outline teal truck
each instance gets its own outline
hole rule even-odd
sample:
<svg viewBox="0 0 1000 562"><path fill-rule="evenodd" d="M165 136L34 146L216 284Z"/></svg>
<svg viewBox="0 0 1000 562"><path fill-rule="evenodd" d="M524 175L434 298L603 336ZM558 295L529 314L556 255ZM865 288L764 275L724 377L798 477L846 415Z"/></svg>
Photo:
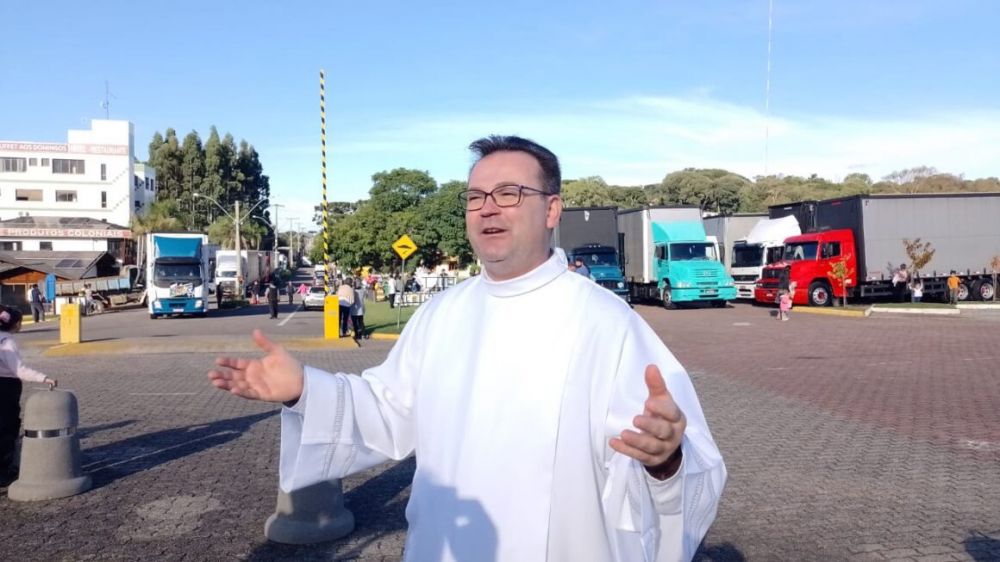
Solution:
<svg viewBox="0 0 1000 562"><path fill-rule="evenodd" d="M674 206L670 207L650 207L618 212L618 225L622 240L624 272L632 301L656 301L668 308L683 304L705 302L720 308L736 298L736 290L733 278L726 271L718 256L718 245L706 236L700 208L695 206Z"/></svg>

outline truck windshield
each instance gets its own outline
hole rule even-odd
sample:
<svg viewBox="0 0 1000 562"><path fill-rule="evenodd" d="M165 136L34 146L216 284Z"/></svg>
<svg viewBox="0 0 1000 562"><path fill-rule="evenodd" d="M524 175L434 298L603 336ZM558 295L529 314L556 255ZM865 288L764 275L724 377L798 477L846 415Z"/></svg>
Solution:
<svg viewBox="0 0 1000 562"><path fill-rule="evenodd" d="M800 242L786 244L783 253L783 258L788 261L801 260L815 260L817 255L818 242Z"/></svg>
<svg viewBox="0 0 1000 562"><path fill-rule="evenodd" d="M732 267L754 267L761 266L764 252L762 246L758 244L742 244L733 246Z"/></svg>
<svg viewBox="0 0 1000 562"><path fill-rule="evenodd" d="M670 260L675 261L708 260L717 260L714 244L706 243L696 242L698 243L678 243L670 244Z"/></svg>
<svg viewBox="0 0 1000 562"><path fill-rule="evenodd" d="M768 265L775 263L782 260L784 248L783 246L775 246L767 249L766 262L764 262Z"/></svg>
<svg viewBox="0 0 1000 562"><path fill-rule="evenodd" d="M199 263L160 264L156 264L154 273L156 282L188 282L201 280L201 272Z"/></svg>
<svg viewBox="0 0 1000 562"><path fill-rule="evenodd" d="M217 270L216 276L221 279L236 279L236 273L235 269L227 269L225 270Z"/></svg>
<svg viewBox="0 0 1000 562"><path fill-rule="evenodd" d="M617 267L618 263L617 256L613 253L600 252L598 253L593 252L589 253L578 253L574 255L574 258L580 258L588 267L601 266L608 266Z"/></svg>

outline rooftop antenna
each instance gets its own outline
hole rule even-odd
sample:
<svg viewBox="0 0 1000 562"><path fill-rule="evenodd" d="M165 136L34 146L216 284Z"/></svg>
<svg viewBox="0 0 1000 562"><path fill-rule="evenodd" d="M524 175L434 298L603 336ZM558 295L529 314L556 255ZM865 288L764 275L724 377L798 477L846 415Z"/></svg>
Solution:
<svg viewBox="0 0 1000 562"><path fill-rule="evenodd" d="M105 79L105 96L103 100L100 105L105 111L105 118L109 120L110 118L110 112L111 98L117 97L110 93L109 86L109 82Z"/></svg>
<svg viewBox="0 0 1000 562"><path fill-rule="evenodd" d="M769 125L770 84L771 68L772 32L773 0L769 0L768 21L767 61L766 68L765 93L765 132L764 155L763 165L764 177L768 175Z"/></svg>

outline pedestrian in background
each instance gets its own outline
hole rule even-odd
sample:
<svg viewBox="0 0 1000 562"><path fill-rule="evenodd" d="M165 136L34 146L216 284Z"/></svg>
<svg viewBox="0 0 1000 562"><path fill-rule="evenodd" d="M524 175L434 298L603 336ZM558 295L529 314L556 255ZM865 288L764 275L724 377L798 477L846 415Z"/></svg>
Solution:
<svg viewBox="0 0 1000 562"><path fill-rule="evenodd" d="M789 313L792 307L792 298L789 290L782 290L779 299L779 312L778 319L782 321L787 321L789 318Z"/></svg>
<svg viewBox="0 0 1000 562"><path fill-rule="evenodd" d="M909 273L907 269L907 265L903 262L894 273L892 281L895 300L897 302L905 302L906 293L909 283Z"/></svg>
<svg viewBox="0 0 1000 562"><path fill-rule="evenodd" d="M949 291L949 300L950 304L955 305L958 303L959 297L960 280L957 275L955 270L952 270L947 280L947 284Z"/></svg>
<svg viewBox="0 0 1000 562"><path fill-rule="evenodd" d="M390 275L387 279L385 285L385 290L389 304L390 308L394 308L396 305L395 299L396 295L396 280L395 275Z"/></svg>
<svg viewBox="0 0 1000 562"><path fill-rule="evenodd" d="M34 284L29 292L31 309L34 323L45 322L45 313L44 306L45 298L42 294L37 284Z"/></svg>
<svg viewBox="0 0 1000 562"><path fill-rule="evenodd" d="M7 481L7 477L14 464L16 440L20 432L20 402L22 390L22 381L46 383L50 389L56 387L57 381L24 365L17 345L12 335L21 330L22 313L16 309L0 306L0 480Z"/></svg>
<svg viewBox="0 0 1000 562"><path fill-rule="evenodd" d="M277 285L272 281L268 286L265 292L266 299L268 303L270 311L270 319L276 319L278 315L278 304L279 298Z"/></svg>
<svg viewBox="0 0 1000 562"><path fill-rule="evenodd" d="M343 280L338 288L337 293L339 305L340 337L347 337L349 329L349 322L351 314L351 308L354 303L354 291L351 278L348 277Z"/></svg>
<svg viewBox="0 0 1000 562"><path fill-rule="evenodd" d="M353 326L354 336L355 342L363 338L368 339L365 328L364 318L365 312L365 303L367 288L364 283L358 283L358 287L354 288L354 301L350 309L351 319Z"/></svg>
<svg viewBox="0 0 1000 562"><path fill-rule="evenodd" d="M914 277L914 278L910 286L911 302L916 303L920 303L922 299L924 287L922 280L918 277Z"/></svg>

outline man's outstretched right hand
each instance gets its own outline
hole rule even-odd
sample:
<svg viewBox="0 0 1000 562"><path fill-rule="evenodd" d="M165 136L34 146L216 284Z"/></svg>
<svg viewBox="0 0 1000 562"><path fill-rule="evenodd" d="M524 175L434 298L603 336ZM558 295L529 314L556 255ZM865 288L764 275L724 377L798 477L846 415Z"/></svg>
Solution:
<svg viewBox="0 0 1000 562"><path fill-rule="evenodd" d="M252 336L255 344L267 354L257 359L222 357L216 358L216 367L208 372L208 377L214 386L245 398L273 402L286 402L298 400L303 391L304 377L302 364L288 353L283 347L271 341L259 330L254 329Z"/></svg>

